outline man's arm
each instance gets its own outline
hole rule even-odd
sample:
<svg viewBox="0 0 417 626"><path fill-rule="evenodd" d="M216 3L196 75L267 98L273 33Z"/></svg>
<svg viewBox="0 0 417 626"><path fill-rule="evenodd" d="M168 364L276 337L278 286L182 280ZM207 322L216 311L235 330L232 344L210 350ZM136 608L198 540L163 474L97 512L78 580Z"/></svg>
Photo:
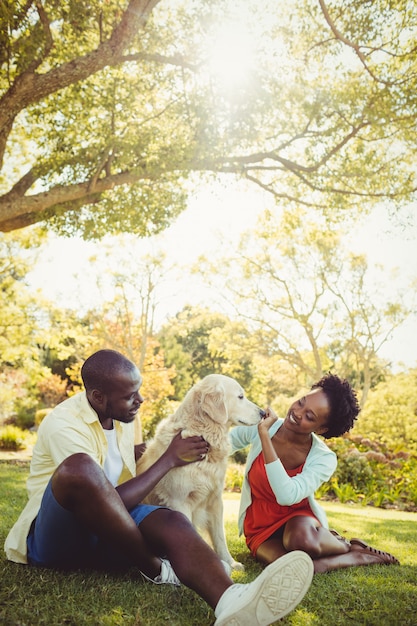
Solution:
<svg viewBox="0 0 417 626"><path fill-rule="evenodd" d="M141 474L123 483L116 488L127 509L129 510L138 504L146 497L159 481L168 471L175 467L179 467L202 459L208 451L208 445L206 441L198 436L182 438L180 433L178 433L162 456L149 468Z"/></svg>

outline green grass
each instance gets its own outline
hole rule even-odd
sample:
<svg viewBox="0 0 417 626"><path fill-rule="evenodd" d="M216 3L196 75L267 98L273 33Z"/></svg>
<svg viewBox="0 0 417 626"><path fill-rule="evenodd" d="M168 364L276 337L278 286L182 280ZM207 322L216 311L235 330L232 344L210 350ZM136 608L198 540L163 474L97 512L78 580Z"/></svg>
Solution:
<svg viewBox="0 0 417 626"><path fill-rule="evenodd" d="M134 574L110 575L94 572L80 572L65 574L54 571L32 568L7 562L2 551L0 587L0 625L5 626L63 625L80 626L210 626L214 621L213 611L189 589L150 585ZM311 587L300 606L279 623L284 626L415 626L417 619L417 514L329 503L324 503L331 525L347 537L360 536L376 546L393 552L403 564L399 567L376 566L352 568L315 576ZM26 500L25 482L29 465L0 461L0 539L3 543L9 529L17 517ZM232 575L237 582L251 581L262 569L249 556L243 540L237 536L236 521L236 508L237 494L227 494L226 529L232 554L246 566L246 572Z"/></svg>

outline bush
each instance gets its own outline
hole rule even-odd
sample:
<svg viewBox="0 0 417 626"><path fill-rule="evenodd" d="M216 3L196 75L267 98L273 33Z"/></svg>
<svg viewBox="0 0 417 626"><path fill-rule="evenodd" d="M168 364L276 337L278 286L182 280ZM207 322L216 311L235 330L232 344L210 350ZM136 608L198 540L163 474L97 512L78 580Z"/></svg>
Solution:
<svg viewBox="0 0 417 626"><path fill-rule="evenodd" d="M344 437L331 439L325 443L338 455L338 466L335 473L328 482L324 483L316 492L317 498L338 500L343 503L350 502L356 502L381 508L395 508L408 511L417 511L417 455L413 452L389 449L385 444L361 436L345 435ZM241 490L245 466L241 464L244 457L237 459L235 454L230 460L225 478L225 490L235 492Z"/></svg>
<svg viewBox="0 0 417 626"><path fill-rule="evenodd" d="M247 456L250 448L249 446L245 448L244 449L235 451L231 457L232 461L236 463L241 465L245 465L246 464Z"/></svg>
<svg viewBox="0 0 417 626"><path fill-rule="evenodd" d="M386 445L377 441L359 436L346 435L345 437L329 441L327 445L334 450L338 457L338 467L332 479L320 488L316 495L320 497L334 497L343 502L352 501L384 508L391 507L412 511L416 510L417 502L417 455L411 452L397 451L390 450Z"/></svg>
<svg viewBox="0 0 417 626"><path fill-rule="evenodd" d="M13 421L17 428L22 429L29 429L33 427L35 423L35 409L29 410L23 409L19 409L18 413L14 416Z"/></svg>
<svg viewBox="0 0 417 626"><path fill-rule="evenodd" d="M225 485L224 490L230 492L240 492L241 490L244 474L244 465L236 463L229 463L227 469L225 481Z"/></svg>
<svg viewBox="0 0 417 626"><path fill-rule="evenodd" d="M8 425L0 429L0 448L6 450L11 450L15 451L24 449L27 447L26 442L26 433L18 427L12 425Z"/></svg>
<svg viewBox="0 0 417 626"><path fill-rule="evenodd" d="M366 489L367 485L373 478L373 471L368 458L360 453L355 447L354 449L341 457L338 462L337 475L338 482L341 484L348 484L354 487L357 491L361 492Z"/></svg>
<svg viewBox="0 0 417 626"><path fill-rule="evenodd" d="M48 413L53 409L47 408L45 409L40 409L36 411L35 416L35 424L36 428L39 427L39 426Z"/></svg>

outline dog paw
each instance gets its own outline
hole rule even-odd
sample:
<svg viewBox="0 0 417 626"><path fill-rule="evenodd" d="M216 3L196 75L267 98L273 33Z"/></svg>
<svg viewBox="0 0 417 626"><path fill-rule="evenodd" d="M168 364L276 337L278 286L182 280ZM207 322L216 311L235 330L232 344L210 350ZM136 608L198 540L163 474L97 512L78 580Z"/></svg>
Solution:
<svg viewBox="0 0 417 626"><path fill-rule="evenodd" d="M231 564L232 570L237 571L244 571L245 569L244 565L242 563L235 561L234 560Z"/></svg>

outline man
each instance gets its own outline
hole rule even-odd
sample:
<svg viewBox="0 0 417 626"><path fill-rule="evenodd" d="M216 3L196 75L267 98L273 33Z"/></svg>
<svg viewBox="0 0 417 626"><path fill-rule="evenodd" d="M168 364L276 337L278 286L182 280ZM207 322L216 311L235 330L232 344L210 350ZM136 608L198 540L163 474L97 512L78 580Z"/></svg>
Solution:
<svg viewBox="0 0 417 626"><path fill-rule="evenodd" d="M266 626L287 614L301 601L311 582L313 569L311 559L302 552L292 552L269 566L250 585L233 584L221 560L199 535L185 516L173 510L141 504L144 497L169 470L202 459L207 451L207 443L200 437L183 438L177 435L161 458L143 474L135 477L134 418L144 398L140 395L141 376L136 366L121 354L111 350L100 350L86 360L81 370L85 391L75 395L57 406L43 421L39 428L37 442L34 448L28 485L29 501L6 539L5 550L9 560L44 567L61 568L137 566L147 580L157 584L184 584L195 591L215 610L216 626L233 625Z"/></svg>

